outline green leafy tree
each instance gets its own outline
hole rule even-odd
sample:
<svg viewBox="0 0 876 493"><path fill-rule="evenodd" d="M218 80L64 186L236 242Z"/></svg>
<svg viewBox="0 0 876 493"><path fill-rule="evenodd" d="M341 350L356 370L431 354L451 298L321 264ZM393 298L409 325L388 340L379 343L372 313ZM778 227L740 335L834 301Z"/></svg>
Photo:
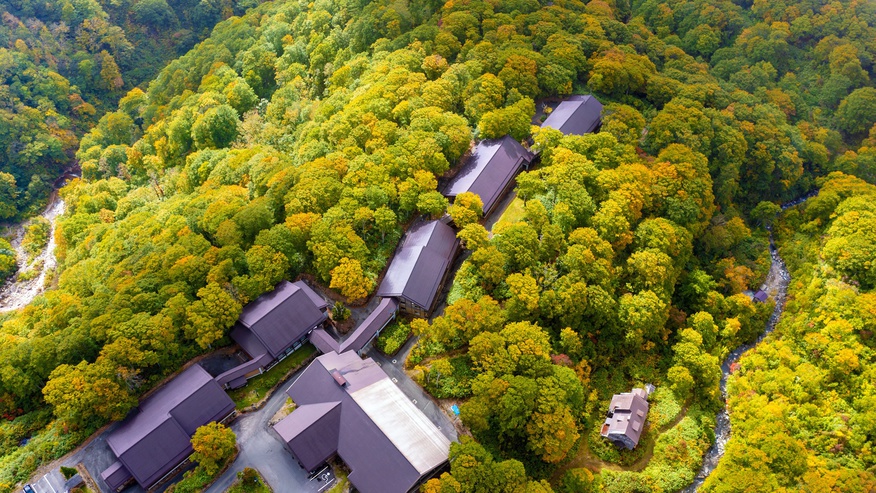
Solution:
<svg viewBox="0 0 876 493"><path fill-rule="evenodd" d="M773 202L762 201L751 211L750 216L754 220L765 226L770 226L775 218L781 211L781 207Z"/></svg>
<svg viewBox="0 0 876 493"><path fill-rule="evenodd" d="M192 447L194 451L191 458L209 475L215 474L223 463L232 457L236 450L236 435L231 429L217 422L211 422L197 429L191 440Z"/></svg>
<svg viewBox="0 0 876 493"><path fill-rule="evenodd" d="M51 405L56 416L72 428L79 429L99 424L105 421L122 419L136 403L136 398L130 394L124 382L120 381L116 370L105 360L99 360L94 363L81 362L75 366L67 365L60 365L52 371L42 393L47 403Z"/></svg>
<svg viewBox="0 0 876 493"><path fill-rule="evenodd" d="M472 223L477 223L483 214L483 203L478 195L470 192L464 192L455 197L453 204L449 207L448 212L453 219L454 223L461 229Z"/></svg>
<svg viewBox="0 0 876 493"><path fill-rule="evenodd" d="M186 310L188 324L186 328L186 336L195 341L202 348L210 347L212 343L225 336L225 331L233 325L242 310L242 306L225 290L215 283L211 283L197 291L198 299L191 304Z"/></svg>
<svg viewBox="0 0 876 493"><path fill-rule="evenodd" d="M14 176L5 172L0 172L0 219L7 219L16 215L17 211L17 201L19 193Z"/></svg>
<svg viewBox="0 0 876 493"><path fill-rule="evenodd" d="M191 137L196 147L200 149L211 148L220 148L227 147L238 135L238 112L229 105L218 105L206 111L195 120L191 128Z"/></svg>
<svg viewBox="0 0 876 493"><path fill-rule="evenodd" d="M876 122L876 88L868 87L864 87L855 90L841 102L836 115L839 128L851 134L859 134L867 132Z"/></svg>

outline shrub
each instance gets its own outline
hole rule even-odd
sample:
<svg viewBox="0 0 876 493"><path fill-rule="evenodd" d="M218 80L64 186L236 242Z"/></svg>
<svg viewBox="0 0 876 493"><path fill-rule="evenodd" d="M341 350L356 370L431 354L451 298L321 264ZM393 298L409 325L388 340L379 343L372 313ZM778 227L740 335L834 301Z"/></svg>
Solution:
<svg viewBox="0 0 876 493"><path fill-rule="evenodd" d="M61 474L64 476L65 480L68 480L78 473L77 469L73 467L61 466L60 469Z"/></svg>
<svg viewBox="0 0 876 493"><path fill-rule="evenodd" d="M29 254L32 258L39 254L44 249L48 242L49 238L49 234L51 227L49 221L42 217L38 217L33 219L27 228L22 242L22 246Z"/></svg>
<svg viewBox="0 0 876 493"><path fill-rule="evenodd" d="M576 468L566 471L561 481L559 488L559 493L589 493L599 491L599 486L595 482L594 474L589 470L585 468Z"/></svg>
<svg viewBox="0 0 876 493"><path fill-rule="evenodd" d="M350 310L340 301L336 301L332 309L332 319L338 322L341 322L347 319L351 314Z"/></svg>
<svg viewBox="0 0 876 493"><path fill-rule="evenodd" d="M411 330L409 325L397 319L386 326L378 337L375 344L378 349L385 354L390 356L396 353L404 344L408 339L411 333Z"/></svg>

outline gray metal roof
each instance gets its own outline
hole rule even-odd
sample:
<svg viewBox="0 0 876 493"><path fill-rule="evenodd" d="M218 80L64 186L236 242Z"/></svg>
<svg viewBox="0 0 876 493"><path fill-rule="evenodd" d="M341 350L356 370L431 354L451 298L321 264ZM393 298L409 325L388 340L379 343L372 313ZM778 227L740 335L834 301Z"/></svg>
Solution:
<svg viewBox="0 0 876 493"><path fill-rule="evenodd" d="M448 197L454 197L464 192L471 192L479 195L483 203L483 211L487 215L498 202L503 192L524 164L531 162L533 155L511 137L506 135L502 138L482 141L477 144L472 153L451 181L446 186L443 193Z"/></svg>
<svg viewBox="0 0 876 493"><path fill-rule="evenodd" d="M354 487L363 493L404 493L414 487L422 477L445 462L449 452L449 440L410 401L372 359L361 360L353 351L344 353L328 353L321 356L305 370L287 392L300 407L284 420L292 422L287 425L282 421L275 426L295 456L304 464L303 458L313 464L314 457L325 455L324 444L309 444L303 436L312 429L315 435L329 436L327 426L320 415L327 408L315 406L339 402L341 411L335 452L352 469L349 478ZM340 386L331 373L338 370L347 384ZM295 416L300 410L305 410L302 417ZM314 446L319 447L317 451L307 450Z"/></svg>
<svg viewBox="0 0 876 493"><path fill-rule="evenodd" d="M554 128L567 135L582 135L595 131L600 124L603 106L593 95L574 95L561 102L558 106L543 122L542 127Z"/></svg>
<svg viewBox="0 0 876 493"><path fill-rule="evenodd" d="M327 316L323 310L328 304L301 280L293 284L283 280L272 292L263 295L245 307L230 336L254 358L266 352L275 359L287 348L325 320Z"/></svg>
<svg viewBox="0 0 876 493"><path fill-rule="evenodd" d="M232 388L236 388L235 385L230 385L232 382L239 383L242 377L245 384L246 380L246 375L268 365L274 359L266 353L263 354L239 365L215 377L218 384L223 385L228 384Z"/></svg>
<svg viewBox="0 0 876 493"><path fill-rule="evenodd" d="M410 228L401 246L392 260L377 291L378 296L404 298L428 310L433 304L438 294L440 285L456 253L459 243L452 227L436 220L416 224Z"/></svg>
<svg viewBox="0 0 876 493"><path fill-rule="evenodd" d="M606 418L601 435L610 438L626 437L633 448L638 443L646 421L649 408L649 404L647 400L647 392L641 389L635 389L631 392L614 395L609 405L610 416Z"/></svg>
<svg viewBox="0 0 876 493"><path fill-rule="evenodd" d="M398 307L398 302L393 298L383 298L378 306L369 315L341 344L338 352L343 352L352 350L357 352L363 349L368 342L394 318Z"/></svg>
<svg viewBox="0 0 876 493"><path fill-rule="evenodd" d="M223 418L233 411L234 403L211 376L198 364L191 366L143 401L107 438L108 445L123 465L144 489L149 487L174 467L192 451L190 441L195 430L200 426ZM113 474L118 472L106 470Z"/></svg>

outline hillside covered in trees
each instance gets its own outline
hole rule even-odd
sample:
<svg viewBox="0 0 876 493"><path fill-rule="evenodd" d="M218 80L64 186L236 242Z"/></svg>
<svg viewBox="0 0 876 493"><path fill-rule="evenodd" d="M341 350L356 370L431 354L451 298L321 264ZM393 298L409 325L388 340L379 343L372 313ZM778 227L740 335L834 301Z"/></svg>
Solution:
<svg viewBox="0 0 876 493"><path fill-rule="evenodd" d="M26 0L3 0L0 4L0 92L3 96L0 113L0 221L31 214L51 190L52 184L64 169L72 167L79 140L107 110L112 110L127 91L152 79L167 62L183 54L208 35L216 22L254 6L255 2L233 1L140 0L136 1L56 0L37 2Z"/></svg>
<svg viewBox="0 0 876 493"><path fill-rule="evenodd" d="M873 486L872 371L872 208L866 200L876 176L876 6L872 2L590 1L277 1L218 23L210 36L159 72L144 89L133 88L80 139L76 154L84 175L61 191L69 209L58 224L59 284L19 312L4 315L0 348L0 410L9 421L0 426L0 490L8 491L40 463L68 450L98 427L127 413L139 395L194 356L223 344L242 307L282 279L306 274L346 295L374 285L407 224L418 215L441 216L449 205L437 189L438 178L458 164L474 140L511 134L541 152L541 164L518 178L517 193L526 203L522 219L487 232L462 206L450 208L469 256L457 275L444 316L410 324L421 338L409 361L413 373L435 397L461 399L462 419L474 436L453 447L451 472L426 484L425 491L677 491L691 482L713 435L715 411L721 406L719 362L729 350L761 333L772 306L755 304L741 291L760 285L769 267L766 230L781 203L822 185L822 195L780 222L782 251L794 252L794 283L788 317L763 351L743 361L730 395L734 433L724 463L706 485L708 491L861 491ZM65 1L50 17L30 23L3 18L10 47L0 52L16 106L4 109L4 122L27 117L34 144L11 154L24 166L58 167L98 109L88 98L118 94L148 77L157 57L188 48L204 28L236 7L206 2L188 6L145 0L102 7L101 22L73 21L86 8ZM623 454L598 439L598 427L611 394L648 381L659 387L652 406L650 444ZM542 99L590 91L607 105L601 133L572 138L530 125ZM142 59L125 58L132 49L111 33L142 33ZM594 474L575 461L583 457L615 466ZM22 5L9 9L17 20L45 15ZM178 25L177 35L150 37L150 28ZM70 63L53 68L48 53L69 53ZM4 128L2 139L31 142ZM88 35L107 40L99 51ZM12 174L18 188L31 177Z"/></svg>

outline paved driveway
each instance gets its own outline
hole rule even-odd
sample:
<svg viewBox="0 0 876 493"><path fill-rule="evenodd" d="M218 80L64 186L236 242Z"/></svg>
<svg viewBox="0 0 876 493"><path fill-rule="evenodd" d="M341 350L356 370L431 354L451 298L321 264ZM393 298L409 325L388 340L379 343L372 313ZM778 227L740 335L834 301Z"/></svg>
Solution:
<svg viewBox="0 0 876 493"><path fill-rule="evenodd" d="M329 468L326 474L318 474L311 478L304 469L300 467L292 456L284 447L278 436L274 433L268 422L283 405L287 397L285 391L298 376L300 372L294 375L289 381L280 386L261 409L244 415L235 420L231 427L238 437L239 455L230 467L205 493L223 493L236 479L237 473L247 467L256 468L271 488L277 493L320 492L327 488L334 480Z"/></svg>

